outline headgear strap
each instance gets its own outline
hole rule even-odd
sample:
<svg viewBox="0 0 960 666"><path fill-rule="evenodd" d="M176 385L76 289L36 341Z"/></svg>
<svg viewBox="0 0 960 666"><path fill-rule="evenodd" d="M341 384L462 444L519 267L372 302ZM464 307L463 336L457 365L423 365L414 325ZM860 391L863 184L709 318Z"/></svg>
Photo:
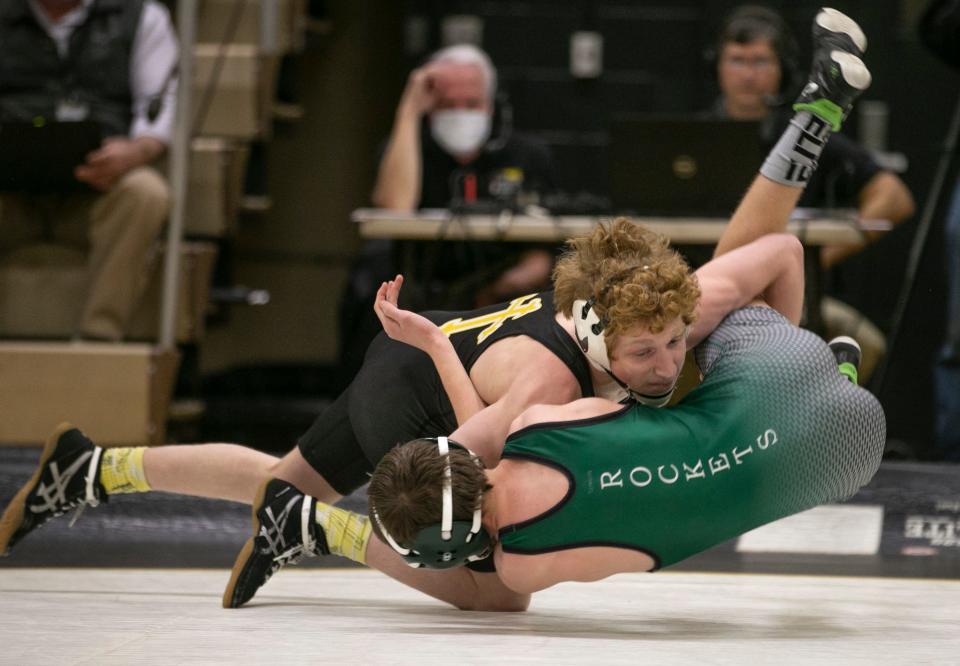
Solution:
<svg viewBox="0 0 960 666"><path fill-rule="evenodd" d="M491 545L490 535L482 528L482 489L478 495L471 522L453 519L453 501L452 474L450 462L450 445L466 450L473 461L480 465L479 459L474 453L455 442L450 442L447 437L437 437L438 453L444 457L444 468L442 480L442 505L441 522L422 528L416 536L410 549L400 546L387 530L374 506L371 511L380 532L388 544L412 567L447 568L482 559L488 555Z"/></svg>
<svg viewBox="0 0 960 666"><path fill-rule="evenodd" d="M602 298L617 280L635 271L639 267L632 267L619 272L610 279L597 297L575 300L573 304L573 317L576 336L579 346L592 364L612 378L620 390L611 398L618 402L625 402L631 400L653 407L662 407L668 403L674 392L675 386L665 393L658 395L647 395L636 392L613 372L608 354L604 331L609 322L597 314L594 307L598 298ZM650 265L642 265L641 270L650 270Z"/></svg>

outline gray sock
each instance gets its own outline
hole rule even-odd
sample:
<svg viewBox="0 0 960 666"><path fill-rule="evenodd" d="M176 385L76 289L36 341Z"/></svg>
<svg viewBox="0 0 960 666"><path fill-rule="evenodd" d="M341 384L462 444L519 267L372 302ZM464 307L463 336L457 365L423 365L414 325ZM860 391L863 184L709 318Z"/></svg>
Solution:
<svg viewBox="0 0 960 666"><path fill-rule="evenodd" d="M772 181L789 186L803 188L817 167L817 161L830 134L830 123L806 111L802 111L795 114L780 139L771 151L760 169L760 173Z"/></svg>

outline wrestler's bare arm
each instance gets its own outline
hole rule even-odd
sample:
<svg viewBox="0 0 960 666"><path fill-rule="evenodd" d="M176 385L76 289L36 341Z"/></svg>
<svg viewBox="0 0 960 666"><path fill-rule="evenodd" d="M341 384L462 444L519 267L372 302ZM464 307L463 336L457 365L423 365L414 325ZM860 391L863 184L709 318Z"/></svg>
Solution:
<svg viewBox="0 0 960 666"><path fill-rule="evenodd" d="M770 234L762 237L712 260L696 271L702 294L697 309L697 317L688 337L688 346L693 347L711 333L727 314L760 298L796 325L802 313L803 285L803 248L799 240L789 234Z"/></svg>
<svg viewBox="0 0 960 666"><path fill-rule="evenodd" d="M563 404L581 397L580 387L571 370L554 354L540 344L521 336L496 343L486 351L485 355L499 355L498 346L513 344L511 358L497 365L496 375L507 380L506 389L497 389L498 397L487 407L461 362L449 339L436 325L420 315L397 307L398 296L403 280L401 275L394 280L383 284L378 291L374 308L387 333L391 338L414 346L428 354L433 361L456 414L459 427L451 437L471 449L491 468L497 464L510 425L526 408L540 403ZM514 353L522 357L522 362L512 357Z"/></svg>
<svg viewBox="0 0 960 666"><path fill-rule="evenodd" d="M768 234L780 233L784 232L790 217L803 191L801 188L782 185L771 180L762 175L757 175L726 227L714 251L714 257L718 257Z"/></svg>
<svg viewBox="0 0 960 666"><path fill-rule="evenodd" d="M562 582L592 582L606 578L617 573L651 571L655 565L653 559L644 553L630 549L613 547L583 547L533 555L505 553L498 547L495 552L495 563L500 579L505 586L518 594L531 594Z"/></svg>
<svg viewBox="0 0 960 666"><path fill-rule="evenodd" d="M413 346L428 354L436 367L445 391L454 409L457 423L461 424L486 407L459 358L450 340L435 324L419 314L398 307L399 293L403 283L403 275L397 275L395 279L382 284L375 297L374 310L382 324L387 335L393 339Z"/></svg>
<svg viewBox="0 0 960 666"><path fill-rule="evenodd" d="M486 467L495 467L499 461L507 435L512 431L514 422L529 408L546 403L557 408L580 397L580 389L572 373L561 361L545 348L540 347L539 350L532 350L540 359L526 359L529 369L517 374L502 397L460 426L450 437L473 451L482 458Z"/></svg>

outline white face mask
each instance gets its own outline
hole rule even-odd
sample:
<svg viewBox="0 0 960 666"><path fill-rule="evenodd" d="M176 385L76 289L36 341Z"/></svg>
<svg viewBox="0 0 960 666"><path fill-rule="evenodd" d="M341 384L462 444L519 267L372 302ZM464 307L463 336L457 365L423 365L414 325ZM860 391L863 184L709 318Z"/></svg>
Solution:
<svg viewBox="0 0 960 666"><path fill-rule="evenodd" d="M491 117L487 112L476 110L455 109L451 110L436 111L431 114L431 135L440 147L453 156L458 157L471 155L483 146L489 136L491 128Z"/></svg>

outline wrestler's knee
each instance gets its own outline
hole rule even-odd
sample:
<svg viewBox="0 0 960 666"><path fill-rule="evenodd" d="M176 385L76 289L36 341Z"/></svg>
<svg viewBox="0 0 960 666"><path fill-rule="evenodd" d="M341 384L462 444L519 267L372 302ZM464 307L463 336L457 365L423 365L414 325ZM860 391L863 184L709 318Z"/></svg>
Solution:
<svg viewBox="0 0 960 666"><path fill-rule="evenodd" d="M292 484L300 490L323 502L332 503L342 497L303 456L299 449L297 447L270 466L269 477L280 479Z"/></svg>

